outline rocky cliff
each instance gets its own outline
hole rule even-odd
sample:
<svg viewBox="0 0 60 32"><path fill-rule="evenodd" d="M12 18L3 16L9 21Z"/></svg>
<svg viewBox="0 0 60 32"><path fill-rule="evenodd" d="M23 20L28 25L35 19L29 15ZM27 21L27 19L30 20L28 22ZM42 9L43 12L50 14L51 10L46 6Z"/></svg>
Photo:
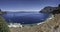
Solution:
<svg viewBox="0 0 60 32"><path fill-rule="evenodd" d="M57 7L53 7L49 6L45 7L42 9L40 9L42 10L38 12L41 13L49 13L53 11L57 11L60 10L60 3Z"/></svg>
<svg viewBox="0 0 60 32"><path fill-rule="evenodd" d="M40 12L41 13L48 13L54 10L57 10L58 8L59 7L55 7L47 6L48 7L44 7Z"/></svg>

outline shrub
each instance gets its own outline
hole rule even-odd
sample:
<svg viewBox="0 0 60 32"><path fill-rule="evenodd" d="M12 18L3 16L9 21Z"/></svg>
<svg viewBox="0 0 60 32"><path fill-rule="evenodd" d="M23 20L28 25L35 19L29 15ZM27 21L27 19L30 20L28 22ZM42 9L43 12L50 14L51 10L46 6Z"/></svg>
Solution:
<svg viewBox="0 0 60 32"><path fill-rule="evenodd" d="M9 28L5 20L0 16L0 32L10 32Z"/></svg>

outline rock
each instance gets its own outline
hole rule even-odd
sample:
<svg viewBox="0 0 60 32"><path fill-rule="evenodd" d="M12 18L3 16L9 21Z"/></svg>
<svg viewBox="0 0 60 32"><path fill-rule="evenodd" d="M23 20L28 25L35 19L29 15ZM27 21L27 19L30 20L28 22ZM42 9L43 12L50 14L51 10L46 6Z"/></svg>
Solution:
<svg viewBox="0 0 60 32"><path fill-rule="evenodd" d="M57 9L57 7L54 7L48 6L44 8L39 12L42 13L47 13L52 12L52 11Z"/></svg>
<svg viewBox="0 0 60 32"><path fill-rule="evenodd" d="M57 7L53 7L49 6L45 7L40 11L38 12L43 13L48 13L54 11L60 10L60 3Z"/></svg>

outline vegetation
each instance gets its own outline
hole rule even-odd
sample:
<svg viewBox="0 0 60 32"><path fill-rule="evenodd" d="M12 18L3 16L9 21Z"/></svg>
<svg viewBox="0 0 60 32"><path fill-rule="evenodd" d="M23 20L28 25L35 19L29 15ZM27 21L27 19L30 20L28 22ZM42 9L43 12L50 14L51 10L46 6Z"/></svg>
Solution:
<svg viewBox="0 0 60 32"><path fill-rule="evenodd" d="M0 32L10 32L9 27L8 28L7 24L4 19L0 16Z"/></svg>

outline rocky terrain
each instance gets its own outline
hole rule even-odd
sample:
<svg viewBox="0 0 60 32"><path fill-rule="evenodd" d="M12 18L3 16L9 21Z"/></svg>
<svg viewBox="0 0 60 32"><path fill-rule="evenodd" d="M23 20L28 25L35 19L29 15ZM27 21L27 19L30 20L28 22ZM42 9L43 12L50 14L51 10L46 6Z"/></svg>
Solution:
<svg viewBox="0 0 60 32"><path fill-rule="evenodd" d="M53 19L48 19L45 21L46 22L39 25L33 26L28 27L30 26L28 26L20 28L10 28L12 32L60 32L60 14L55 14L55 17L51 18Z"/></svg>
<svg viewBox="0 0 60 32"><path fill-rule="evenodd" d="M41 9L40 13L43 12L44 13L48 13L54 10L57 10L58 8L59 7L55 7L47 6L48 7L43 7L45 8Z"/></svg>

